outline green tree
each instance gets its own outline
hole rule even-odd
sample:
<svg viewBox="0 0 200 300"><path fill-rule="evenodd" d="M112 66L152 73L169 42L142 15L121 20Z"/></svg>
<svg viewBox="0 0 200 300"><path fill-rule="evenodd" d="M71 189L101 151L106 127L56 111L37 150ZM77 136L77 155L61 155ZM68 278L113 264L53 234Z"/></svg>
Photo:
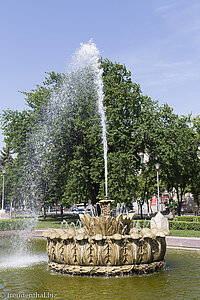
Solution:
<svg viewBox="0 0 200 300"><path fill-rule="evenodd" d="M194 164L193 173L190 179L188 190L193 194L194 199L199 209L200 203L200 116L196 116L196 117L192 119L192 127L195 133L195 137L196 141L195 142L197 151L196 152L196 156L194 159Z"/></svg>
<svg viewBox="0 0 200 300"><path fill-rule="evenodd" d="M137 192L138 169L140 164L140 160L139 153L145 151L149 145L148 136L148 131L151 127L153 121L151 115L156 114L157 106L157 102L153 101L148 96L143 96L139 85L132 82L131 73L127 70L125 66L117 63L113 63L106 59L102 61L104 88L106 113L107 117L108 141L108 183L109 195L118 202L130 202L133 196L136 196Z"/></svg>
<svg viewBox="0 0 200 300"><path fill-rule="evenodd" d="M21 112L7 110L3 113L2 124L7 144L18 154L16 164L20 162L23 167L18 180L24 180L24 186L21 190L21 194L33 194L35 198L41 199L42 205L58 202L64 204L91 200L93 204L104 195L104 170L100 120L97 110L96 103L97 96L94 84L94 75L88 68L78 73L63 76L51 72L42 86L38 86L29 93L25 93L28 109ZM101 65L104 70L103 74L105 101L108 129L108 162L109 180L108 184L110 197L119 202L129 202L136 193L137 181L137 176L140 160L138 153L144 150L149 144L148 130L151 126L149 115L156 115L157 104L148 97L142 95L139 85L132 82L130 72L126 70L126 67L117 63L113 63L106 59L101 61ZM55 93L59 98L63 84L71 87L72 94L69 100L66 95L68 103L61 110L56 108L57 114L49 118L53 108L48 100ZM22 186L18 181L17 186ZM63 106L59 99L59 105ZM34 181L34 185L29 183Z"/></svg>
<svg viewBox="0 0 200 300"><path fill-rule="evenodd" d="M9 183L10 173L10 168L12 167L13 161L13 160L10 149L9 147L3 147L2 151L1 149L0 162L0 171L4 170L2 169L4 168L6 172L5 177L5 185L4 189L5 195L5 207L7 207L8 206L10 201L9 202L9 197L6 196L10 193L11 187ZM2 180L0 184L1 192L2 190Z"/></svg>
<svg viewBox="0 0 200 300"><path fill-rule="evenodd" d="M180 216L183 199L183 196L192 177L196 166L196 159L197 147L195 133L191 126L191 120L190 116L179 116L173 113L173 110L166 105L162 106L164 107L160 107L159 118L159 127L155 131L153 140L151 156L157 158L161 165L161 179L165 184L167 190L171 192L174 187L176 190L178 201L178 212Z"/></svg>
<svg viewBox="0 0 200 300"><path fill-rule="evenodd" d="M9 147L3 147L2 151L1 149L0 161L0 165L2 166L6 166L8 164L12 164L13 162L13 160L10 149Z"/></svg>
<svg viewBox="0 0 200 300"><path fill-rule="evenodd" d="M50 93L59 81L60 75L57 75L53 72L49 74L44 83L43 86L37 86L35 89L28 93L24 92L23 93L26 97L25 99L28 109L24 110L20 112L16 110L13 111L9 109L4 111L1 116L1 127L4 133L4 139L8 148L13 152L16 156L13 162L12 166L8 166L6 176L8 183L8 185L6 181L6 186L10 188L7 194L8 198L14 198L17 207L18 206L27 201L26 196L27 192L30 188L31 183L28 181L26 169L30 159L31 155L28 151L29 147L29 142L31 134L35 131L38 120L40 119L42 110L49 97Z"/></svg>
<svg viewBox="0 0 200 300"><path fill-rule="evenodd" d="M28 93L24 92L28 109L21 112L8 110L4 111L1 120L6 142L9 148L17 155L10 169L10 173L13 177L12 189L9 193L20 203L26 202L26 195L31 195L37 207L37 201L44 207L53 204L67 205L76 202L86 202L90 200L94 203L104 196L104 169L100 119L97 108L97 93L94 82L96 77L90 68L85 68L76 72L63 75L64 74L49 73L42 85ZM105 59L100 61L103 69L104 95L104 105L106 110L107 122L108 157L108 193L110 197L118 202L125 202L129 204L132 198L140 196L147 200L156 190L156 173L155 166L156 158L161 164L160 174L161 186L169 191L175 187L179 196L179 211L181 207L183 194L195 173L197 165L196 151L197 147L195 130L191 126L190 117L180 117L173 113L173 109L167 105L159 106L157 102L142 94L140 86L132 81L130 73L125 66ZM149 163L139 177L140 161L139 152L144 152L150 155Z"/></svg>

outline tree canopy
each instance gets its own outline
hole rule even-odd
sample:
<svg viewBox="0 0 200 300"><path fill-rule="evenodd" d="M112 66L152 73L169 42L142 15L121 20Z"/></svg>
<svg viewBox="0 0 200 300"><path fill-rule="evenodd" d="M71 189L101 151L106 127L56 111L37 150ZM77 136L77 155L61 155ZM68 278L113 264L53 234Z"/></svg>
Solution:
<svg viewBox="0 0 200 300"><path fill-rule="evenodd" d="M12 163L5 162L10 174L7 179L8 190L7 199L13 199L20 205L31 198L31 205L40 205L45 206L58 203L65 205L70 205L77 202L90 202L95 203L104 196L104 168L100 118L97 108L97 98L94 75L88 67L79 72L67 74L48 73L43 84L28 92L23 92L28 109L20 112L16 110L5 110L1 116L1 126L4 133L7 149L16 155ZM101 66L103 70L104 96L104 104L107 120L108 166L108 193L111 199L129 204L132 199L140 196L146 198L150 197L156 190L156 179L155 162L159 161L161 165L160 174L162 189L170 191L175 188L179 196L179 209L181 209L182 197L185 190L191 190L197 200L200 192L198 187L199 171L199 160L197 156L200 131L199 116L194 119L189 116L177 116L167 104L160 106L157 101L153 101L150 97L143 95L139 85L133 82L131 74L124 65L112 62L107 59L101 59ZM140 152L148 153L150 159L147 165L141 171Z"/></svg>

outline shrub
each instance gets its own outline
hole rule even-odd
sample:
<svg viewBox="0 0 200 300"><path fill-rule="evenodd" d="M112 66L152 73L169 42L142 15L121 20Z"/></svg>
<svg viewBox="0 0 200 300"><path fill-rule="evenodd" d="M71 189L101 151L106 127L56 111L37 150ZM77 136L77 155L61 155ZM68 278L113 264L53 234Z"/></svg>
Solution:
<svg viewBox="0 0 200 300"><path fill-rule="evenodd" d="M190 222L182 221L172 220L174 221L169 221L169 229L178 230L189 230L200 231L200 222L188 221ZM136 225L138 221L139 225L141 228L146 227L150 227L150 221L148 220L135 220L134 222L133 220L134 228ZM193 218L195 218L194 216Z"/></svg>
<svg viewBox="0 0 200 300"><path fill-rule="evenodd" d="M191 230L200 231L200 222L194 222L178 221L169 221L169 229L180 230Z"/></svg>
<svg viewBox="0 0 200 300"><path fill-rule="evenodd" d="M178 216L174 219L178 221L195 222L200 222L200 216Z"/></svg>
<svg viewBox="0 0 200 300"><path fill-rule="evenodd" d="M33 229L33 227L32 220L30 219L6 219L4 220L0 220L0 231L13 230L22 230L29 229L29 230Z"/></svg>

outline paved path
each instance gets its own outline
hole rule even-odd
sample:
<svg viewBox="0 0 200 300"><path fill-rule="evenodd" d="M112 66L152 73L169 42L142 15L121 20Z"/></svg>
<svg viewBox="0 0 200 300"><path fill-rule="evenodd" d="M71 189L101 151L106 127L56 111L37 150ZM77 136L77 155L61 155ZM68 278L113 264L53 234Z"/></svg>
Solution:
<svg viewBox="0 0 200 300"><path fill-rule="evenodd" d="M200 238L188 237L183 237L167 236L166 238L167 248L185 249L192 250L196 250L200 251ZM30 231L17 230L7 231L0 231L0 236L5 236L18 235L25 236L42 237L42 235L45 230L43 229L36 229L38 230Z"/></svg>
<svg viewBox="0 0 200 300"><path fill-rule="evenodd" d="M16 235L25 236L42 237L42 235L45 231L45 229L38 229L33 231L21 230L16 230L4 231L0 231L0 237L3 236L11 236Z"/></svg>
<svg viewBox="0 0 200 300"><path fill-rule="evenodd" d="M170 248L188 249L189 250L199 250L200 252L200 238L190 237L183 237L167 236L166 239L167 247Z"/></svg>

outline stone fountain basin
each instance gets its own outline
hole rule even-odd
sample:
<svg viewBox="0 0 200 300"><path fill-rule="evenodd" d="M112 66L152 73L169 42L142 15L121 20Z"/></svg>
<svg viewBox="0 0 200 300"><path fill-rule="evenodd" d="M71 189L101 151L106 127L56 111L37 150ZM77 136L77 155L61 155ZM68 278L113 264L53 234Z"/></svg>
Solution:
<svg viewBox="0 0 200 300"><path fill-rule="evenodd" d="M44 235L47 239L47 252L49 259L49 264L50 268L56 271L76 275L93 275L97 276L101 275L110 275L115 276L121 274L145 273L159 270L165 265L164 258L166 250L166 240L165 238L168 232L154 228L154 229L145 228L139 231L137 228L133 228L126 234L115 233L111 235L104 235L101 233L97 233L89 236L87 227L76 230L74 228L64 229L52 229L44 233Z"/></svg>

